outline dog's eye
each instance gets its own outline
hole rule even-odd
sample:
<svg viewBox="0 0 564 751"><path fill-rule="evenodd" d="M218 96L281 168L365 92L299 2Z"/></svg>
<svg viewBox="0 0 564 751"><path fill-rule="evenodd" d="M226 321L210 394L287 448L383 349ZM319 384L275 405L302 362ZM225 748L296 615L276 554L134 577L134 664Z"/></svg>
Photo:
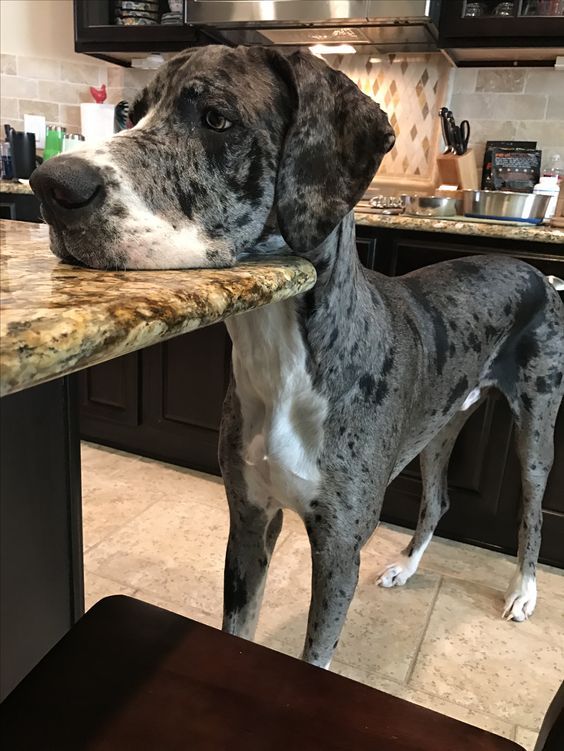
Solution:
<svg viewBox="0 0 564 751"><path fill-rule="evenodd" d="M222 131L226 130L232 126L232 122L214 110L210 109L205 112L204 117L204 122L206 126L214 130L218 131Z"/></svg>

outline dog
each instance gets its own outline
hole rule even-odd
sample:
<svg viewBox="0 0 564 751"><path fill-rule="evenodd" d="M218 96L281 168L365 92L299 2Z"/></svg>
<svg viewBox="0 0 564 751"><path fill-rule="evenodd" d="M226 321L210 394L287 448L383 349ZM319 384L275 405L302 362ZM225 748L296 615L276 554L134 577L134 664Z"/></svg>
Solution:
<svg viewBox="0 0 564 751"><path fill-rule="evenodd" d="M564 389L564 307L556 292L534 267L502 256L472 257L437 264L396 279L362 269L357 256L353 210L395 139L386 114L347 77L306 52L285 56L274 49L210 47L182 52L162 67L131 108L133 128L100 145L48 160L30 179L50 228L52 251L61 258L104 269L146 269L231 266L251 254L292 253L310 260L318 273L314 289L298 297L231 318L226 323L234 345L232 377L224 405L219 454L230 510L230 530L225 564L223 629L232 634L253 639L270 558L282 526L284 507L295 510L305 523L312 550L312 594L303 658L316 666L329 666L357 583L361 551L378 523L385 488L412 459L420 454L423 490L418 526L408 547L380 575L381 586L403 585L415 572L440 518L448 509L447 466L458 432L491 387L505 395L513 414L522 473L523 505L517 568L505 598L504 617L520 621L533 614L536 598L535 570L541 537L541 503L552 461L554 424Z"/></svg>

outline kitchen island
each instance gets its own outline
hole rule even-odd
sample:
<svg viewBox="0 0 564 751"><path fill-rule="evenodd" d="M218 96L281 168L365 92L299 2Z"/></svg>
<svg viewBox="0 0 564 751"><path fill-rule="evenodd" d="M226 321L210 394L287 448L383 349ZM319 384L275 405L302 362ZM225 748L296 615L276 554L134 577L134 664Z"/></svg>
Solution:
<svg viewBox="0 0 564 751"><path fill-rule="evenodd" d="M0 223L1 258L0 375L1 397L0 616L2 680L0 698L7 694L84 612L83 591L79 424L75 371L116 358L267 304L287 299L310 289L316 281L315 269L306 261L298 258L271 259L265 262L248 262L231 269L168 271L104 272L63 263L49 252L48 226L4 221ZM205 373L210 363L199 360L186 365Z"/></svg>

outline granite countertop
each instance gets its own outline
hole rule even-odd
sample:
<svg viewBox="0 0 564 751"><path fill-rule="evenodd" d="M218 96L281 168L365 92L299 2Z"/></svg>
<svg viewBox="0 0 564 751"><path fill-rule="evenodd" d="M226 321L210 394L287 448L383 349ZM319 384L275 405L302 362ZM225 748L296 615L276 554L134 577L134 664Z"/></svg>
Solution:
<svg viewBox="0 0 564 751"><path fill-rule="evenodd" d="M493 223L476 221L445 219L436 219L402 215L385 215L371 214L356 210L355 215L356 224L381 228L434 232L472 236L496 238L557 244L564 244L564 230L548 226L519 225L511 223Z"/></svg>
<svg viewBox="0 0 564 751"><path fill-rule="evenodd" d="M316 280L315 270L308 261L296 257L276 258L258 262L249 261L230 269L107 272L64 264L49 251L48 226L2 220L0 224L1 255L0 260L0 396L21 390L222 320L229 316L292 297L311 288Z"/></svg>
<svg viewBox="0 0 564 751"><path fill-rule="evenodd" d="M33 195L33 192L31 188L28 183L24 183L14 180L5 180L1 179L0 182L0 193L4 193L23 194Z"/></svg>

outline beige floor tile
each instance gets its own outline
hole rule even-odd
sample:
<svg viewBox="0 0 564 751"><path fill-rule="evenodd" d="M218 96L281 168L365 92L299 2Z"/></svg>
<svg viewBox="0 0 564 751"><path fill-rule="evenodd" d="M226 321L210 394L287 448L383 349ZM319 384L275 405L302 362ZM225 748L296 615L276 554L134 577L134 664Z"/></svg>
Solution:
<svg viewBox="0 0 564 751"><path fill-rule="evenodd" d="M158 501L133 520L86 553L86 565L95 573L123 583L134 588L157 593L166 601L180 608L191 606L214 616L221 614L222 604L223 571L229 524L228 511L191 501ZM281 543L285 535L282 531Z"/></svg>
<svg viewBox="0 0 564 751"><path fill-rule="evenodd" d="M457 704L450 700L405 687L398 696L406 700L434 711L503 737L514 740L514 725L493 715L480 712Z"/></svg>
<svg viewBox="0 0 564 751"><path fill-rule="evenodd" d="M218 613L221 609L222 595L223 563L229 526L227 510L222 510L200 504L181 501L158 501L126 525L86 553L86 566L96 573L121 582L136 589L158 592L168 602L178 604L183 603L212 614Z"/></svg>
<svg viewBox="0 0 564 751"><path fill-rule="evenodd" d="M533 751L538 737L538 732L534 731L524 728L517 726L516 731L515 740L527 751Z"/></svg>
<svg viewBox="0 0 564 751"><path fill-rule="evenodd" d="M420 570L431 571L443 575L481 584L505 592L516 566L516 557L441 538L435 537L426 551L421 561ZM564 571L550 566L538 565L538 587L543 594L564 597ZM411 538L411 533L394 526L381 524L371 543L377 544L383 539L393 549L392 555L401 551Z"/></svg>
<svg viewBox="0 0 564 751"><path fill-rule="evenodd" d="M507 623L499 617L500 593L476 584L444 579L429 624L409 686L446 699L456 696L457 704L504 719L509 722L533 728L538 727L564 672L564 601L557 598L541 598L534 617L523 623Z"/></svg>
<svg viewBox="0 0 564 751"><path fill-rule="evenodd" d="M514 725L495 716L483 713L458 705L454 702L413 689L378 673L372 673L357 667L350 666L337 660L333 660L330 670L351 679L397 697L427 708L471 725L510 739L514 738ZM264 636L260 643L271 648L294 657L298 656L296 649L270 636Z"/></svg>
<svg viewBox="0 0 564 751"><path fill-rule="evenodd" d="M227 506L223 484L219 478L128 454L84 443L82 447L83 465L82 479L83 491L83 521L85 550L90 548L134 518L140 513L157 501L175 501L189 503L193 501L225 510Z"/></svg>
<svg viewBox="0 0 564 751"><path fill-rule="evenodd" d="M198 608L192 606L187 603L173 603L166 600L159 595L149 591L140 589L135 591L135 597L145 602L189 618L203 624L219 629L221 628L221 615L218 613L212 615Z"/></svg>
<svg viewBox="0 0 564 751"><path fill-rule="evenodd" d="M85 611L89 610L95 603L105 597L118 594L133 595L134 591L133 588L126 586L95 574L85 569L84 583L85 591Z"/></svg>
<svg viewBox="0 0 564 751"><path fill-rule="evenodd" d="M409 588L392 592L375 586L376 574L382 564L381 551L368 546L363 553L359 585L352 603L336 654L337 661L368 671L374 671L397 680L404 680L417 651L436 591L439 579L435 574L415 575ZM274 555L268 580L257 633L259 639L269 636L285 644L296 656L300 653L305 636L311 585L311 568L309 542L305 533L294 533Z"/></svg>
<svg viewBox="0 0 564 751"><path fill-rule="evenodd" d="M512 739L514 732L514 726L494 716L485 714L460 706L453 702L420 691L414 690L404 684L393 681L377 673L370 673L333 661L331 670L352 679L397 697L440 713L445 715L504 737Z"/></svg>

